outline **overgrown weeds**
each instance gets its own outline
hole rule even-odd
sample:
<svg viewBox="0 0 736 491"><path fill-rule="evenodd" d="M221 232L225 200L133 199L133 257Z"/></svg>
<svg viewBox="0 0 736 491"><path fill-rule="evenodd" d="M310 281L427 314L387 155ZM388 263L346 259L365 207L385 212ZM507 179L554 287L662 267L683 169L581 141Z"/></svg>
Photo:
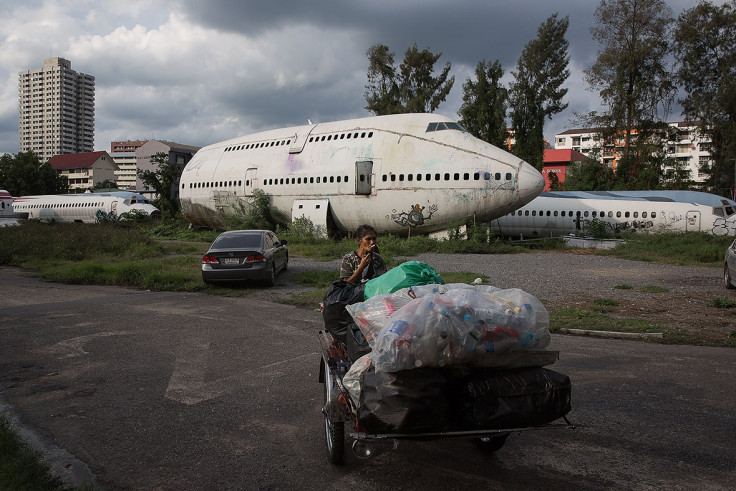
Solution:
<svg viewBox="0 0 736 491"><path fill-rule="evenodd" d="M614 256L626 259L677 265L693 265L715 267L722 267L725 251L733 240L733 237L712 235L701 232L692 232L684 233L670 232L657 234L639 233L633 233L621 235L625 242L610 250L602 250L597 254Z"/></svg>

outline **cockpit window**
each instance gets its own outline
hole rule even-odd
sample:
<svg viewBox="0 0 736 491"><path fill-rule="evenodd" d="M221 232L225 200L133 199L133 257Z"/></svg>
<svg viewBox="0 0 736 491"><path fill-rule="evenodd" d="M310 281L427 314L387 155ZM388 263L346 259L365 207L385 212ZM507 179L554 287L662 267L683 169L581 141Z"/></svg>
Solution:
<svg viewBox="0 0 736 491"><path fill-rule="evenodd" d="M429 132L439 131L446 130L458 130L466 133L466 129L459 124L454 122L437 122L435 123L429 123L426 131Z"/></svg>

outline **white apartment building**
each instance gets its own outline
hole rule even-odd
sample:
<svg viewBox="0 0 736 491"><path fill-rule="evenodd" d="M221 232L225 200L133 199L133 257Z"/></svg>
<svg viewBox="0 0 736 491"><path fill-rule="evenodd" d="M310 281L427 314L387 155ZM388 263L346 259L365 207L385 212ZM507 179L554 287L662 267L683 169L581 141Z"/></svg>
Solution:
<svg viewBox="0 0 736 491"><path fill-rule="evenodd" d="M712 165L712 158L710 153L711 143L710 138L700 132L698 124L691 122L673 122L668 123L671 129L670 134L672 138L664 144L667 155L676 159L679 167L689 173L689 179L698 182L703 182L706 177L701 171L701 167ZM601 140L599 130L594 128L584 128L582 129L572 129L555 135L555 149L572 149L580 152L587 156L599 155L602 162L615 169L618 159L623 156L624 139L617 137L614 143L604 144ZM674 168L665 169L665 172L674 170Z"/></svg>
<svg viewBox="0 0 736 491"><path fill-rule="evenodd" d="M118 170L115 171L115 176L116 184L119 189L133 191L136 189L137 169L137 157L135 152L114 152L109 154L118 166Z"/></svg>
<svg viewBox="0 0 736 491"><path fill-rule="evenodd" d="M93 152L94 135L95 77L71 70L71 62L62 58L47 58L42 69L20 71L19 76L19 151L33 151L38 154L42 162L48 161L53 155Z"/></svg>

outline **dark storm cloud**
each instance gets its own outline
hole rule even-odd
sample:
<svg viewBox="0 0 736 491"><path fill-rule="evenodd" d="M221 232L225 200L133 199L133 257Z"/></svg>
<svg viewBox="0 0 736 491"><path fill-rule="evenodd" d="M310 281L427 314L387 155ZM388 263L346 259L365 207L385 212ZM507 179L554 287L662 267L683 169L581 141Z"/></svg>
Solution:
<svg viewBox="0 0 736 491"><path fill-rule="evenodd" d="M598 47L590 35L598 0L523 0L502 3L491 0L362 0L262 1L210 0L173 0L166 2L99 0L93 4L83 0L35 0L7 7L0 24L0 151L18 151L17 71L38 68L47 56L62 56L72 61L73 69L96 76L95 148L108 149L110 140L156 137L200 146L254 131L302 124L308 119L321 122L365 116L366 50L376 42L389 46L398 65L411 45L442 54L437 66L438 70L450 61L456 85L436 112L456 119L462 100L462 86L480 60L501 61L505 74L502 82L507 85L524 46L536 36L539 25L555 12L570 19L568 33L571 75L567 82L569 109L544 124L546 137L573 127L573 112L583 113L600 108L598 94L589 91L582 72L594 62ZM691 0L667 0L675 17L695 3Z"/></svg>
<svg viewBox="0 0 736 491"><path fill-rule="evenodd" d="M217 0L204 3L193 0L182 0L183 12L191 22L213 28L229 30L247 36L256 36L264 31L299 24L308 24L332 30L350 30L361 40L365 50L374 43L387 44L396 54L397 62L402 61L405 50L416 43L419 48L444 53L440 61L473 66L482 59L499 59L505 67L513 66L525 44L535 37L538 26L548 17L556 12L562 17L569 14L571 21L568 37L572 45L586 57L594 53L588 29L592 18L592 3L587 0L570 0L552 5L548 1L532 0L499 3L491 1L448 2L444 1L388 1L366 2L332 0L272 2Z"/></svg>

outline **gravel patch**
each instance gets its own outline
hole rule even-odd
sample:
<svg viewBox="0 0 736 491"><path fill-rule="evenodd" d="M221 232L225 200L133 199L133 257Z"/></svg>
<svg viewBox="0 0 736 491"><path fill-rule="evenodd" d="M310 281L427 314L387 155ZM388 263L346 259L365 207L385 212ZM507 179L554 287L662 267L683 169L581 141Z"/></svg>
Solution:
<svg viewBox="0 0 736 491"><path fill-rule="evenodd" d="M427 253L405 258L425 262L440 272L467 271L486 277L486 283L501 288L519 288L534 295L542 301L550 312L567 307L589 309L591 300L602 298L614 300L619 303L613 316L644 319L663 327L683 329L696 335L702 344L723 345L736 335L736 309L715 308L711 304L712 299L724 297L736 301L736 290L726 290L722 283L721 270L716 268L664 265L575 252L535 252L536 253L490 255L478 254L443 254ZM324 262L301 258L291 258L288 272L280 277L275 288L257 293L265 299L277 301L282 297L310 289L289 282L290 275L312 269L333 270L337 279L341 259ZM665 291L650 293L641 290L652 286L659 287ZM627 284L631 289L616 288Z"/></svg>

